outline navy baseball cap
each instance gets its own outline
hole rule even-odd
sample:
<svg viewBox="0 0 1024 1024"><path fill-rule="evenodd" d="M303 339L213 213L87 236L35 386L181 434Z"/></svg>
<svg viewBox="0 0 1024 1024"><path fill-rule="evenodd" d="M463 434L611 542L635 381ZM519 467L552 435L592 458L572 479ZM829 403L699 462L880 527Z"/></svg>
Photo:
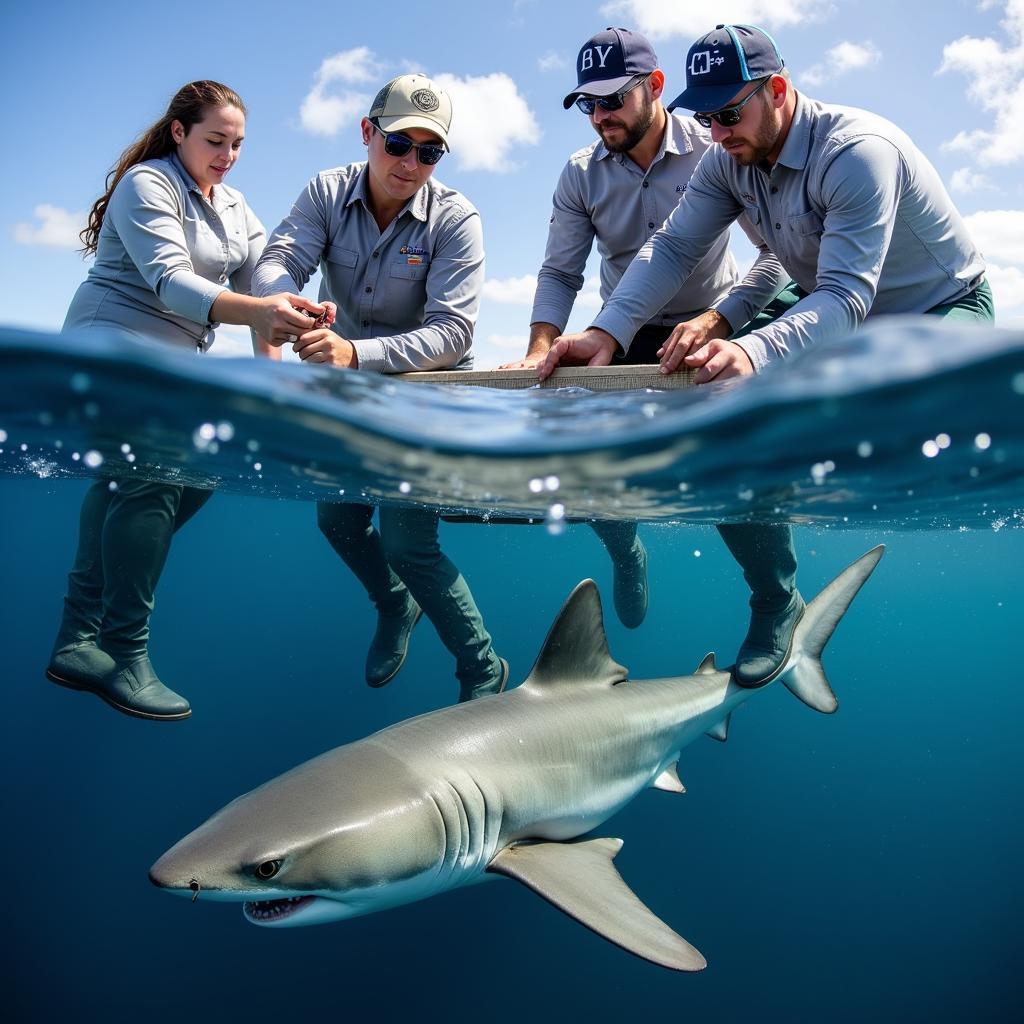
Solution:
<svg viewBox="0 0 1024 1024"><path fill-rule="evenodd" d="M687 87L669 106L669 110L680 107L699 112L713 112L728 104L746 83L780 72L785 64L773 39L759 27L748 25L719 25L692 45L688 51L685 70Z"/></svg>
<svg viewBox="0 0 1024 1024"><path fill-rule="evenodd" d="M568 110L579 96L607 96L617 92L638 76L651 73L658 68L657 57L649 41L643 36L623 28L607 28L587 41L579 51L576 65L578 77L577 88L563 99L563 107Z"/></svg>

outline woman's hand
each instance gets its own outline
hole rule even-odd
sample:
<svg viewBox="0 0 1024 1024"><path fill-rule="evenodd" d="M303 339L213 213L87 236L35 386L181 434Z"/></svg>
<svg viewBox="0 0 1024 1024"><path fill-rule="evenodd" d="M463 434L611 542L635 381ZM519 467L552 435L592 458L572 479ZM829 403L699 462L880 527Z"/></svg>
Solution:
<svg viewBox="0 0 1024 1024"><path fill-rule="evenodd" d="M326 306L331 306L329 323L333 321L333 304L318 304L300 295L289 293L279 293L258 300L251 325L259 336L275 346L296 341L298 337L312 330L318 318L328 312Z"/></svg>

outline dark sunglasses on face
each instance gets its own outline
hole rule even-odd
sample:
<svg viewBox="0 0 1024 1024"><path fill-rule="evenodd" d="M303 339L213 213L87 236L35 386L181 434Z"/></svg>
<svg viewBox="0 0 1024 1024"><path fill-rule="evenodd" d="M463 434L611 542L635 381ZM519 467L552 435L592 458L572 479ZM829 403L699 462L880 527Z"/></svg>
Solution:
<svg viewBox="0 0 1024 1024"><path fill-rule="evenodd" d="M414 143L412 139L400 133L386 133L375 123L371 121L372 127L384 137L384 148L386 153L391 156L400 158L406 156L411 150L415 150L419 162L427 167L437 164L445 153L445 147L440 144L425 143L421 144Z"/></svg>
<svg viewBox="0 0 1024 1024"><path fill-rule="evenodd" d="M608 96L599 97L581 96L576 99L576 105L581 111L589 116L593 114L597 106L606 111L613 111L621 109L624 104L624 98L626 94L644 82L649 76L644 74L619 91Z"/></svg>
<svg viewBox="0 0 1024 1024"><path fill-rule="evenodd" d="M733 106L722 108L716 112L708 113L694 113L693 117L703 128L710 128L713 121L726 128L735 126L741 120L743 107L770 81L772 76L763 79L757 87L741 101Z"/></svg>

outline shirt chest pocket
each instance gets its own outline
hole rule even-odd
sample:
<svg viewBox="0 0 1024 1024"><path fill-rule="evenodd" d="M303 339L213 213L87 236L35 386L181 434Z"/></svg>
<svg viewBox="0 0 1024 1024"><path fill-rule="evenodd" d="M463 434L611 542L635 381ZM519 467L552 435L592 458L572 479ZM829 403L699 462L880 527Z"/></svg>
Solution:
<svg viewBox="0 0 1024 1024"><path fill-rule="evenodd" d="M358 260L358 256L356 252L337 245L330 245L326 248L325 255L325 262L330 265L338 268L342 270L350 270L356 267Z"/></svg>
<svg viewBox="0 0 1024 1024"><path fill-rule="evenodd" d="M420 325L426 301L426 283L429 267L428 263L410 264L403 262L390 263L384 276L383 289L384 306L387 318L400 329L406 330L412 329Z"/></svg>
<svg viewBox="0 0 1024 1024"><path fill-rule="evenodd" d="M821 218L814 210L792 217L789 221L790 232L800 237L820 236L823 229L823 223Z"/></svg>

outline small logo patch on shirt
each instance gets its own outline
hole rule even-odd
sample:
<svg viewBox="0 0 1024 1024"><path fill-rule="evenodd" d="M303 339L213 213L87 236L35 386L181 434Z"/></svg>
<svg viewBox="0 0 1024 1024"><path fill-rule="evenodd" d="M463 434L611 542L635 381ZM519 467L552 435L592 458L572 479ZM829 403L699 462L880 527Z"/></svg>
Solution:
<svg viewBox="0 0 1024 1024"><path fill-rule="evenodd" d="M420 265L423 261L422 256L418 255L409 255L406 261L408 265Z"/></svg>
<svg viewBox="0 0 1024 1024"><path fill-rule="evenodd" d="M399 250L400 254L408 256L419 256L421 257L426 254L427 250L422 247L411 245L404 245Z"/></svg>
<svg viewBox="0 0 1024 1024"><path fill-rule="evenodd" d="M677 194L681 194L686 192L687 188L687 183L683 183L676 186L675 190Z"/></svg>

